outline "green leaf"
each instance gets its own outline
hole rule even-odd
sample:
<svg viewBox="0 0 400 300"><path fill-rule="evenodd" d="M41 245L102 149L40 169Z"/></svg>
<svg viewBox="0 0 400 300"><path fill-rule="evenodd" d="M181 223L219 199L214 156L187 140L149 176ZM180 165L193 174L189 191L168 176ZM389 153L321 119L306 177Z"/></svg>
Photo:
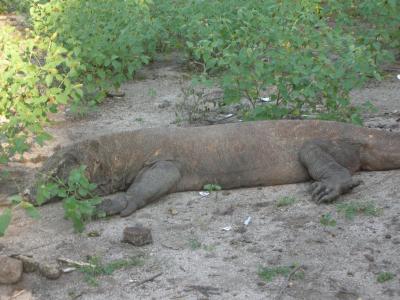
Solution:
<svg viewBox="0 0 400 300"><path fill-rule="evenodd" d="M79 195L83 197L86 197L88 195L88 191L87 190L83 188L79 188L78 191Z"/></svg>
<svg viewBox="0 0 400 300"><path fill-rule="evenodd" d="M53 81L53 75L49 74L45 77L45 80L46 84L49 88L50 87Z"/></svg>
<svg viewBox="0 0 400 300"><path fill-rule="evenodd" d="M15 206L19 204L23 201L22 197L19 195L14 195L10 197L9 198L9 202L10 200L11 204Z"/></svg>
<svg viewBox="0 0 400 300"><path fill-rule="evenodd" d="M45 132L41 133L37 135L36 135L35 139L37 143L41 146L43 146L45 141L47 141L51 139L52 137L51 135Z"/></svg>
<svg viewBox="0 0 400 300"><path fill-rule="evenodd" d="M30 203L25 202L22 206L24 209L26 214L30 217L34 219L39 219L40 217L39 211Z"/></svg>
<svg viewBox="0 0 400 300"><path fill-rule="evenodd" d="M203 189L210 192L215 191L220 191L222 189L221 186L220 186L217 184L208 184L204 185Z"/></svg>
<svg viewBox="0 0 400 300"><path fill-rule="evenodd" d="M9 225L11 221L12 217L12 213L10 208L6 208L0 216L0 237L3 236L4 236L5 232Z"/></svg>

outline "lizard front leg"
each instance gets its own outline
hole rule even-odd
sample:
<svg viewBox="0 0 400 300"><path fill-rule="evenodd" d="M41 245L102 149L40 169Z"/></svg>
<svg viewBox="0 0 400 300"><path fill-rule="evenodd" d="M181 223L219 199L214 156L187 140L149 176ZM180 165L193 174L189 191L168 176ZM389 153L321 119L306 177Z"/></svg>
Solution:
<svg viewBox="0 0 400 300"><path fill-rule="evenodd" d="M299 157L302 164L306 167L311 178L315 180L310 189L313 200L318 203L331 202L338 198L342 194L349 192L354 187L360 184L360 181L353 181L350 170L338 163L332 155L322 148L328 147L330 142L326 141L326 145L321 145L322 141L309 141L304 144L300 151Z"/></svg>
<svg viewBox="0 0 400 300"><path fill-rule="evenodd" d="M100 212L104 212L107 216L119 214L123 217L128 216L138 209L156 200L166 194L174 188L181 178L181 175L179 170L175 163L170 161L158 161L153 164L142 169L126 192L122 192L104 197L102 203L97 206L97 210Z"/></svg>

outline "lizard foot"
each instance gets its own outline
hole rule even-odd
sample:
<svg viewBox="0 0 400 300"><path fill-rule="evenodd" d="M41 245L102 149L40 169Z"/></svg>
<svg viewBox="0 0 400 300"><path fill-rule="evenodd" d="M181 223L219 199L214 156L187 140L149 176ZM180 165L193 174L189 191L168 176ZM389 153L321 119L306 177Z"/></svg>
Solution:
<svg viewBox="0 0 400 300"><path fill-rule="evenodd" d="M349 181L343 182L314 182L310 187L310 191L312 196L312 200L319 204L322 203L329 203L335 200L342 194L346 193L361 183L362 182L358 180L354 181L351 178Z"/></svg>
<svg viewBox="0 0 400 300"><path fill-rule="evenodd" d="M125 195L125 193L118 193L110 196L104 197L103 196L103 201L98 205L96 207L97 212L100 213L105 213L106 216L109 216L118 214L122 211L127 207L127 201Z"/></svg>

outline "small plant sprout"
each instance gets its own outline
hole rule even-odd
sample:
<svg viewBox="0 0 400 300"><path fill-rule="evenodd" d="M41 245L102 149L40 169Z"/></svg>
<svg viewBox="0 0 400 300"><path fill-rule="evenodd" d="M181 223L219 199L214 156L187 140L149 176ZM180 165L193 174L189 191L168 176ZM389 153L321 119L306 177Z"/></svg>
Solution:
<svg viewBox="0 0 400 300"><path fill-rule="evenodd" d="M279 198L277 202L277 207L280 207L289 206L295 203L296 201L297 200L293 197L289 196L285 196L280 198Z"/></svg>
<svg viewBox="0 0 400 300"><path fill-rule="evenodd" d="M267 282L269 282L273 281L276 277L281 276L286 277L290 276L294 279L303 279L305 275L303 271L298 271L301 267L296 264L292 264L294 265L287 266L265 267L261 267L258 271L258 276L263 280Z"/></svg>
<svg viewBox="0 0 400 300"><path fill-rule="evenodd" d="M220 191L222 189L220 185L216 184L205 184L203 188L207 193L216 192ZM217 201L218 197L218 193L215 193L215 198Z"/></svg>
<svg viewBox="0 0 400 300"><path fill-rule="evenodd" d="M150 88L148 91L148 95L152 98L155 98L157 96L157 92L154 88Z"/></svg>
<svg viewBox="0 0 400 300"><path fill-rule="evenodd" d="M220 191L222 189L220 185L216 184L208 184L204 185L203 189L208 192Z"/></svg>
<svg viewBox="0 0 400 300"><path fill-rule="evenodd" d="M112 273L118 270L128 268L132 266L143 266L144 262L141 258L135 257L130 258L126 259L122 259L114 260L108 263L104 264L98 256L91 256L88 261L89 264L84 266L79 266L78 269L81 272L85 274L85 281L90 285L94 286L98 286L97 277L105 275L112 275Z"/></svg>
<svg viewBox="0 0 400 300"><path fill-rule="evenodd" d="M370 201L368 202L357 202L353 201L351 202L341 203L336 206L336 208L337 212L343 214L347 219L352 220L353 220L356 215L377 216L381 215L382 211L382 209L376 207L375 204Z"/></svg>
<svg viewBox="0 0 400 300"><path fill-rule="evenodd" d="M320 223L324 226L335 227L337 223L335 219L334 220L331 214L332 213L325 213L327 214L323 214L320 219Z"/></svg>
<svg viewBox="0 0 400 300"><path fill-rule="evenodd" d="M377 279L378 283L383 283L391 280L394 279L395 276L396 275L390 272L382 272L378 274Z"/></svg>
<svg viewBox="0 0 400 300"><path fill-rule="evenodd" d="M202 247L202 243L196 238L192 238L190 239L189 240L189 245L192 250L196 250L201 248Z"/></svg>

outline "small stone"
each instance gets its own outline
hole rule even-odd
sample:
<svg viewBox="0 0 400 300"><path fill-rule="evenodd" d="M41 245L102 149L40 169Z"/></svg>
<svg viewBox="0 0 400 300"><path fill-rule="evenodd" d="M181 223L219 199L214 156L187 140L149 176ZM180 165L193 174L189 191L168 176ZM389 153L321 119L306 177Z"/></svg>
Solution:
<svg viewBox="0 0 400 300"><path fill-rule="evenodd" d="M57 279L60 277L61 273L61 271L58 265L59 264L51 263L44 263L39 265L39 270L41 274L42 275L47 278L50 279Z"/></svg>
<svg viewBox="0 0 400 300"><path fill-rule="evenodd" d="M224 216L228 215L232 215L235 209L233 206L228 206L230 207L223 208L221 209L219 208L212 213L215 215Z"/></svg>
<svg viewBox="0 0 400 300"><path fill-rule="evenodd" d="M101 236L101 233L98 231L94 230L87 233L88 238L89 237L97 237Z"/></svg>
<svg viewBox="0 0 400 300"><path fill-rule="evenodd" d="M169 208L168 211L170 215L174 216L178 214L178 211L174 208Z"/></svg>
<svg viewBox="0 0 400 300"><path fill-rule="evenodd" d="M392 243L396 245L399 244L400 244L400 237L395 237L397 238L392 239Z"/></svg>
<svg viewBox="0 0 400 300"><path fill-rule="evenodd" d="M151 229L140 226L136 226L134 227L126 227L123 232L123 237L122 242L125 242L130 243L135 246L141 246L152 243L153 242L152 238Z"/></svg>
<svg viewBox="0 0 400 300"><path fill-rule="evenodd" d="M167 108L171 106L171 102L167 100L165 100L157 106L159 107L157 108L163 109Z"/></svg>
<svg viewBox="0 0 400 300"><path fill-rule="evenodd" d="M391 234L386 234L385 237L387 239L391 239L392 235L391 237Z"/></svg>
<svg viewBox="0 0 400 300"><path fill-rule="evenodd" d="M259 281L258 280L257 284L259 287L263 287L267 284L265 282Z"/></svg>
<svg viewBox="0 0 400 300"><path fill-rule="evenodd" d="M372 255L368 254L364 254L364 256L368 261L373 262L374 261L374 257Z"/></svg>
<svg viewBox="0 0 400 300"><path fill-rule="evenodd" d="M241 226L235 227L234 231L238 233L242 233L242 234L246 232L247 230L246 226L242 225L239 225Z"/></svg>
<svg viewBox="0 0 400 300"><path fill-rule="evenodd" d="M17 282L21 279L23 271L23 264L20 260L6 256L0 256L0 283L3 284L12 284Z"/></svg>
<svg viewBox="0 0 400 300"><path fill-rule="evenodd" d="M36 261L31 257L23 255L18 255L16 258L22 261L23 265L23 271L26 273L30 273L35 272L38 268L38 262Z"/></svg>

